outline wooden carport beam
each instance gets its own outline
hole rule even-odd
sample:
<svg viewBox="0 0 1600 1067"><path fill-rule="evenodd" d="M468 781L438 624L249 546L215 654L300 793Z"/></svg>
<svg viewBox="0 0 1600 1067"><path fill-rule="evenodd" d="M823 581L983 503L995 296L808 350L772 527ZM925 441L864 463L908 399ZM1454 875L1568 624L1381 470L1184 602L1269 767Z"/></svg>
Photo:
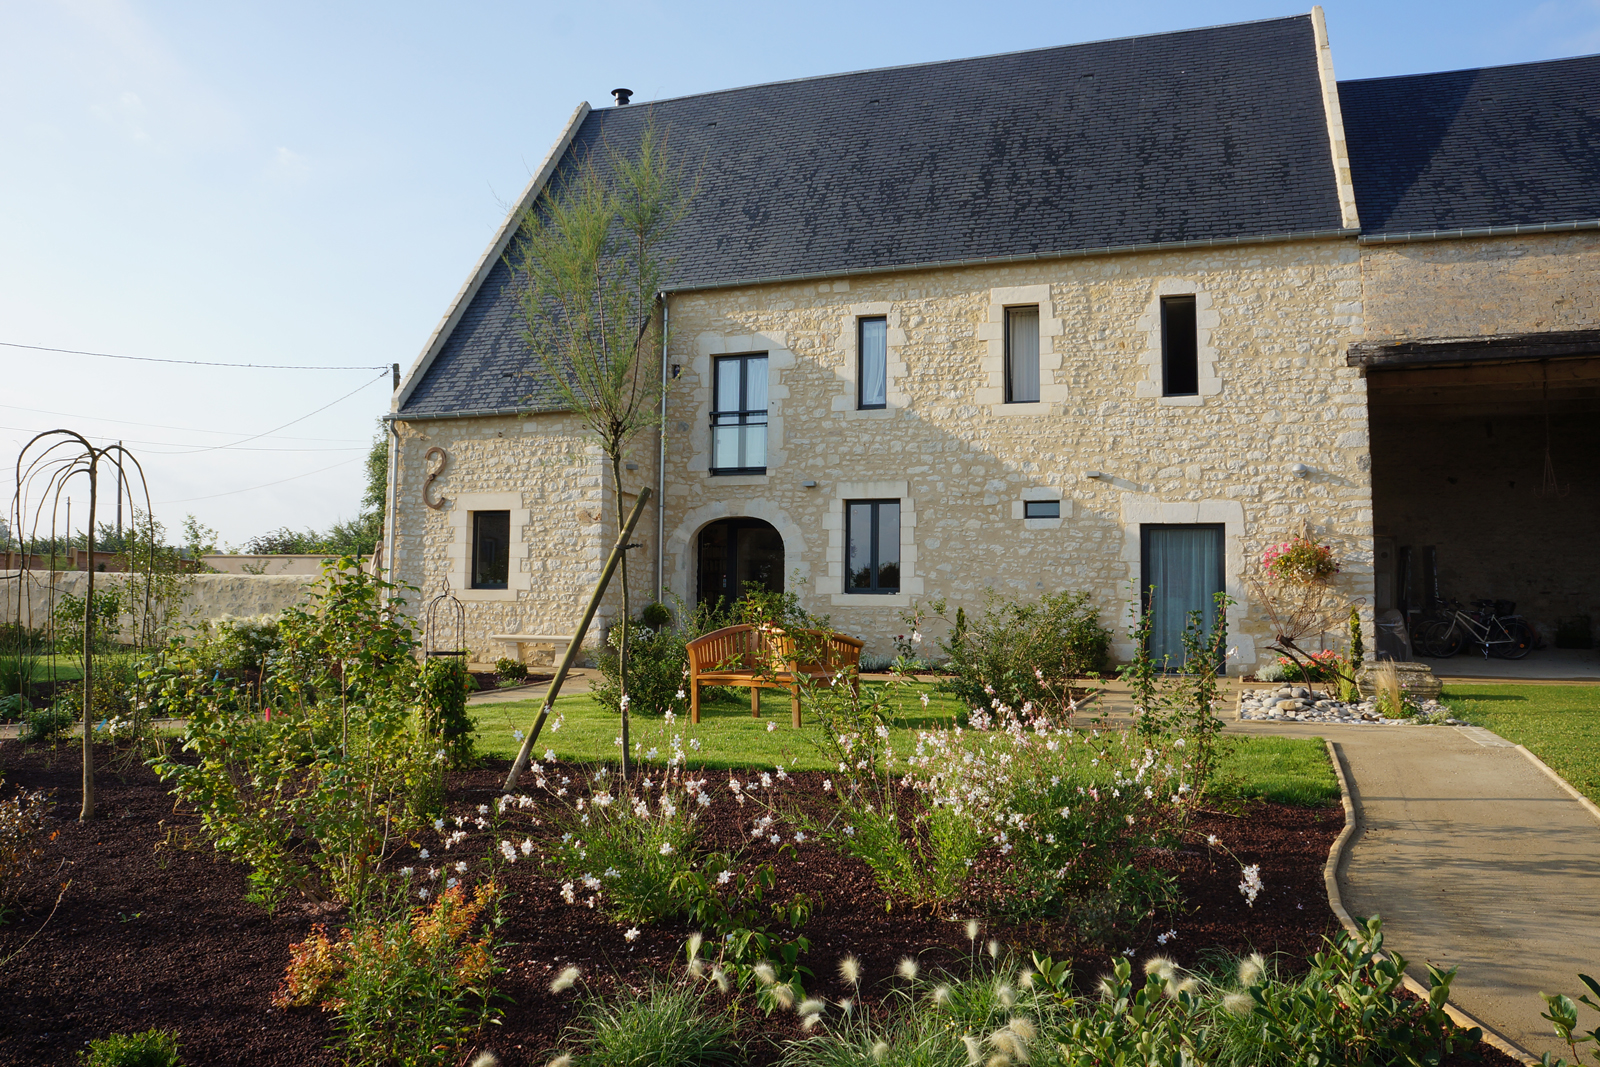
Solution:
<svg viewBox="0 0 1600 1067"><path fill-rule="evenodd" d="M1371 375L1369 388L1394 389L1448 389L1454 387L1500 386L1539 389L1547 384L1553 390L1600 383L1600 356L1554 359L1535 367L1528 366L1528 361L1438 366L1434 365L1372 368L1382 372Z"/></svg>
<svg viewBox="0 0 1600 1067"><path fill-rule="evenodd" d="M1347 364L1369 370L1396 367L1509 363L1600 355L1600 330L1573 330L1490 336L1356 342L1347 348Z"/></svg>

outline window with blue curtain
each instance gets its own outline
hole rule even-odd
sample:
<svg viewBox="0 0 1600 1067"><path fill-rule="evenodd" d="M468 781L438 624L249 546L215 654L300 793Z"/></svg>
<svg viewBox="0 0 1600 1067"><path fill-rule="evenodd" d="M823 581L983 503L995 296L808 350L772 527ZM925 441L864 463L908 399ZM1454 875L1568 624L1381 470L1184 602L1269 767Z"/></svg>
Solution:
<svg viewBox="0 0 1600 1067"><path fill-rule="evenodd" d="M1142 581L1146 608L1153 612L1149 651L1156 662L1172 672L1181 669L1184 663L1183 633L1191 612L1199 612L1208 637L1216 626L1215 594L1224 590L1224 527L1220 524L1166 525L1148 524L1141 527Z"/></svg>
<svg viewBox="0 0 1600 1067"><path fill-rule="evenodd" d="M861 318L858 323L858 408L863 409L880 409L886 407L887 331L886 317Z"/></svg>

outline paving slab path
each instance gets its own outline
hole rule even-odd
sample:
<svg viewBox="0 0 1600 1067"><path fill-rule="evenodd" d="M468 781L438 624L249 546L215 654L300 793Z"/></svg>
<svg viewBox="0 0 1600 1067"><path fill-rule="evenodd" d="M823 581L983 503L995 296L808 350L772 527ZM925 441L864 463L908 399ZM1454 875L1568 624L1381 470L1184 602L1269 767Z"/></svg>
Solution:
<svg viewBox="0 0 1600 1067"><path fill-rule="evenodd" d="M1388 947L1408 957L1411 975L1426 984L1425 962L1459 971L1452 987L1452 1003L1532 1055L1568 1053L1539 1014L1545 1009L1539 992L1579 993L1578 973L1600 974L1600 817L1561 787L1519 748L1482 728L1350 726L1323 724L1231 723L1229 731L1332 739L1342 756L1356 814L1356 827L1337 878L1345 907L1352 916L1382 915Z"/></svg>

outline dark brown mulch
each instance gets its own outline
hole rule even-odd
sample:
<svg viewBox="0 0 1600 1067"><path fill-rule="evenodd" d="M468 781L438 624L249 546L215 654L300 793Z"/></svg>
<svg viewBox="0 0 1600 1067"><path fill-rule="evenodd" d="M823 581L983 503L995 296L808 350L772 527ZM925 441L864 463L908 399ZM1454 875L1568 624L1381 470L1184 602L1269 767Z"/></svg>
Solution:
<svg viewBox="0 0 1600 1067"><path fill-rule="evenodd" d="M69 1064L89 1039L156 1026L178 1029L187 1064L337 1065L330 1018L315 1010L278 1011L269 1005L293 944L320 922L340 919L301 904L270 915L245 901L244 870L197 840L195 818L174 811L171 799L150 772L138 766L121 777L102 768L98 778L98 821L79 824L80 770L73 748L40 749L0 741L1 789L53 789L57 804L48 855L29 888L25 911L0 931L0 969L0 1064ZM1237 813L1204 816L1194 846L1151 859L1176 873L1184 903L1173 914L1158 916L1134 938L1136 959L1155 953L1157 932L1176 931L1159 951L1185 965L1202 964L1217 953L1279 952L1284 967L1295 968L1338 927L1323 894L1321 867L1343 820L1338 809L1301 809L1257 803ZM865 865L809 845L785 852L749 841L748 822L760 812L723 801L711 808L706 831L714 842L745 845L748 860L774 860L780 879L776 897L804 891L823 903L803 932L812 944L806 961L816 973L808 988L836 998L848 995L835 970L839 957L851 952L863 963L865 1000L890 986L897 961L909 954L928 967L961 968L988 938L1073 959L1078 976L1087 981L1108 968L1111 957L1058 928L994 925L970 945L962 921L885 909ZM576 994L551 995L550 979L567 965L580 966L589 991L642 987L650 974L680 966L686 927L647 928L633 943L594 910L562 902L558 882L525 860L502 871L507 897L504 1019L483 1037L505 1064L544 1064L574 1012ZM468 814L497 797L506 765L498 762L451 780L451 810ZM1238 891L1239 864L1202 844L1206 834L1217 834L1242 863L1259 863L1265 888L1251 908ZM821 798L821 775L797 774L782 789L790 803ZM773 1039L799 1034L793 1016L781 1013L755 1023ZM486 838L459 845L449 858L482 859ZM1489 1067L1512 1062L1485 1048Z"/></svg>

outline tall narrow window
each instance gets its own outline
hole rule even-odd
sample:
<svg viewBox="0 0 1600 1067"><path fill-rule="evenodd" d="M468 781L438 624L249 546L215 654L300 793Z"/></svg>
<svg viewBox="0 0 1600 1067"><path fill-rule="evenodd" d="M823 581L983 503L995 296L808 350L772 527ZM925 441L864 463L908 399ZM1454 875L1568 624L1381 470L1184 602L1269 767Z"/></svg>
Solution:
<svg viewBox="0 0 1600 1067"><path fill-rule="evenodd" d="M1192 396L1198 394L1198 372L1196 306L1194 296L1162 297L1161 304L1161 318L1163 369L1163 396Z"/></svg>
<svg viewBox="0 0 1600 1067"><path fill-rule="evenodd" d="M1005 316L1006 403L1035 403L1039 401L1039 311L1037 306L1006 308Z"/></svg>
<svg viewBox="0 0 1600 1067"><path fill-rule="evenodd" d="M767 356L757 355L722 357L715 362L713 407L711 418L713 441L712 472L722 474L745 473L761 473L765 472L768 415L767 384Z"/></svg>
<svg viewBox="0 0 1600 1067"><path fill-rule="evenodd" d="M858 407L862 409L880 409L886 407L887 337L887 318L863 318L858 321Z"/></svg>
<svg viewBox="0 0 1600 1067"><path fill-rule="evenodd" d="M845 593L883 594L898 593L900 586L900 505L898 500L878 500L874 501L849 501L845 502L847 555Z"/></svg>
<svg viewBox="0 0 1600 1067"><path fill-rule="evenodd" d="M472 524L471 587L477 589L506 589L508 584L509 537L510 533L509 510L472 512Z"/></svg>

